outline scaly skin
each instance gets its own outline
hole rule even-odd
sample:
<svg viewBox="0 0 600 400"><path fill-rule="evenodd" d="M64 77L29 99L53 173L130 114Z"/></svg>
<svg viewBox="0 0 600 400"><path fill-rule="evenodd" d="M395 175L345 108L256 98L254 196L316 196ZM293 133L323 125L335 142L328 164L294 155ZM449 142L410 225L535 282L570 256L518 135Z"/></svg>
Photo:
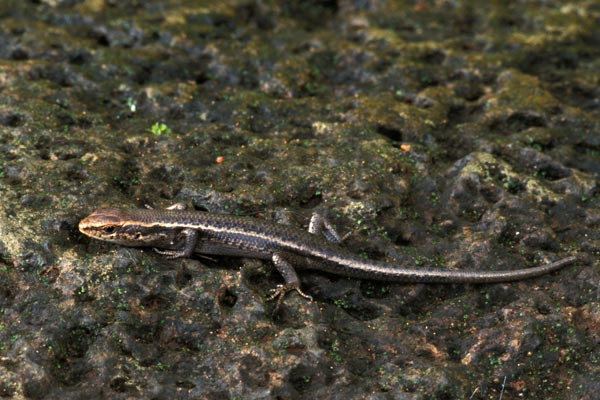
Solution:
<svg viewBox="0 0 600 400"><path fill-rule="evenodd" d="M286 282L273 297L279 296L279 301L288 290L296 290L303 295L294 267L314 269L348 277L392 282L433 283L473 283L477 284L514 281L535 277L552 272L576 261L576 257L571 256L546 265L530 268L505 271L465 271L417 268L409 268L362 258L317 234L323 226L311 228L313 233L285 225L277 224L254 218L170 209L165 210L104 208L97 210L79 223L79 228L82 233L94 238L127 246L159 248L158 252L171 258L188 257L195 253L232 256L244 256L272 260ZM325 236L331 239L339 237L322 218L312 218L329 229Z"/></svg>

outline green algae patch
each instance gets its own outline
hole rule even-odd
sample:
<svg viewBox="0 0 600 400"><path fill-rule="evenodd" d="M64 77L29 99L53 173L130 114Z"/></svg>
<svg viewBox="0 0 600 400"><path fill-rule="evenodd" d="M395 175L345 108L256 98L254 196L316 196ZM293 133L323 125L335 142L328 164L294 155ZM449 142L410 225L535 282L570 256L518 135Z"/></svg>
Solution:
<svg viewBox="0 0 600 400"><path fill-rule="evenodd" d="M545 115L551 115L557 111L560 103L553 95L542 87L538 78L526 75L517 71L512 70L503 72L498 78L497 82L498 88L494 95L485 100L485 106L488 118L499 120L508 120L512 117L517 123L519 118L527 120L527 125L542 126L548 125Z"/></svg>

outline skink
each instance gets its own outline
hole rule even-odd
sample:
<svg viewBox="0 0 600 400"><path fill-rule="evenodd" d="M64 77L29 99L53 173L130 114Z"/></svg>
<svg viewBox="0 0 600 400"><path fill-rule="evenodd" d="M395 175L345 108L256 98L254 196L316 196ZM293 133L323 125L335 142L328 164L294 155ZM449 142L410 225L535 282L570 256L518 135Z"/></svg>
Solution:
<svg viewBox="0 0 600 400"><path fill-rule="evenodd" d="M520 280L538 276L557 270L576 261L576 257L570 256L548 264L531 268L502 271L466 271L401 267L391 264L361 258L337 244L339 237L331 225L318 214L313 215L308 231L255 218L173 209L160 210L150 209L101 208L79 222L79 231L90 237L127 246L138 247L153 247L158 252L171 258L190 257L194 252L211 255L239 256L271 260L283 277L285 284L278 287L270 298L278 298L277 307L287 292L293 290L310 299L301 289L300 282L294 267L314 269L348 277L392 282L433 283L490 283Z"/></svg>

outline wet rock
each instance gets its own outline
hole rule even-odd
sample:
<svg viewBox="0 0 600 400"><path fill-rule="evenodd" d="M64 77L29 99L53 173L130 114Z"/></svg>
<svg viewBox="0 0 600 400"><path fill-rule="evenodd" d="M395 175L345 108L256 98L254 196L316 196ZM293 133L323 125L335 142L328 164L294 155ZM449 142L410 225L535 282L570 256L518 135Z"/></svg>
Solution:
<svg viewBox="0 0 600 400"><path fill-rule="evenodd" d="M598 278L594 267L600 246L597 194L598 156L597 13L592 2L541 8L525 2L481 2L476 7L458 2L418 2L412 5L379 1L194 3L125 1L85 2L45 1L0 3L0 397L66 399L103 397L171 399L272 398L470 398L476 390L481 398L594 397ZM76 222L99 206L153 206L158 209L181 201L200 211L240 214L306 228L312 210L327 208L341 234L350 233L341 246L362 257L406 267L485 271L526 268L576 254L579 262L555 273L526 281L489 285L440 285L384 283L298 270L303 289L314 301L290 293L276 313L266 296L283 279L268 260L220 257L168 260L145 248L127 249L80 236Z"/></svg>

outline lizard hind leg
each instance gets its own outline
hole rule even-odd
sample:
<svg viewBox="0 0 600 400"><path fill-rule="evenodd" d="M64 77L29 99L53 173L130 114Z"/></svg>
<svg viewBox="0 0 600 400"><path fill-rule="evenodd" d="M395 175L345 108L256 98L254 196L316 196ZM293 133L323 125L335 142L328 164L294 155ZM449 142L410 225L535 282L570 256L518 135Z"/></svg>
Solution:
<svg viewBox="0 0 600 400"><path fill-rule="evenodd" d="M314 212L311 218L308 230L312 234L321 234L329 241L335 243L340 243L345 239L347 235L341 238L333 225L325 216L319 212Z"/></svg>
<svg viewBox="0 0 600 400"><path fill-rule="evenodd" d="M301 283L292 265L286 260L284 255L275 252L272 257L272 262L283 277L285 283L276 287L276 288L271 291L273 293L266 299L269 301L277 299L275 308L275 312L278 310L286 294L291 291L295 291L303 297L312 301L312 297L301 290Z"/></svg>

